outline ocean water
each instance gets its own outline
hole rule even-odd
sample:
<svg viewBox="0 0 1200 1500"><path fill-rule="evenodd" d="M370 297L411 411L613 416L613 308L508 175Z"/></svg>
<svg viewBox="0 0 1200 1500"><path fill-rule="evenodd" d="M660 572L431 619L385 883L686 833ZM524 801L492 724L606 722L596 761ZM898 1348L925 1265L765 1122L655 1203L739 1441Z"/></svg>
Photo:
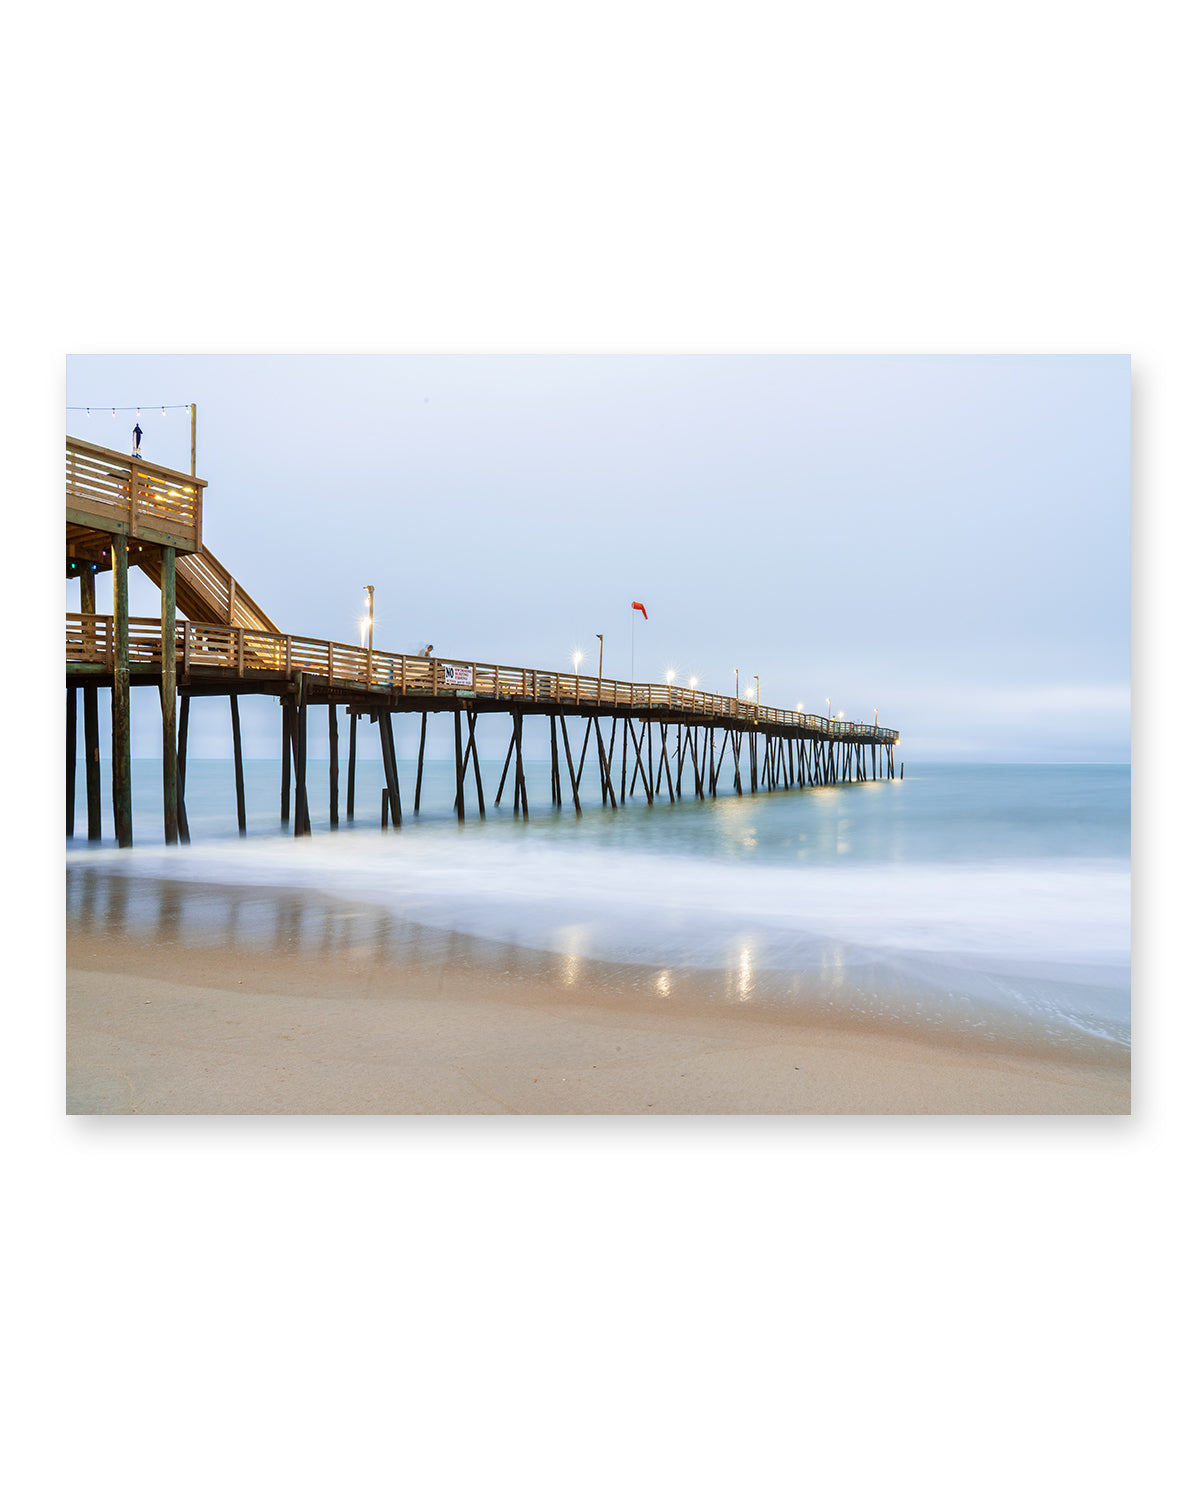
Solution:
<svg viewBox="0 0 1200 1500"><path fill-rule="evenodd" d="M548 764L528 763L530 817L513 817L511 778L499 810L492 805L502 765L484 762L485 821L469 782L466 823L454 819L452 766L426 762L420 816L411 815L415 765L401 763L403 827L380 829L381 768L377 762L358 765L355 823L345 822L345 770L341 779L341 826L328 828L328 763L310 762L308 784L313 838L296 840L280 820L278 763L246 763L247 837L237 836L232 765L196 760L187 765L190 846L163 847L158 762L134 763L134 849L116 849L106 802L103 843L67 839L68 908L108 900L120 883L124 921L157 919L127 895L171 886L174 916L200 931L215 918L214 892L250 887L240 919L223 908L222 922L269 921L272 892L300 891L358 913L382 911L399 921L477 941L483 954L515 947L578 960L652 966L664 995L682 975L720 975L714 990L724 1004L808 1005L863 1017L963 1032L1128 1047L1130 1036L1130 771L1123 765L907 765L904 779L736 796L724 769L719 796L701 802L688 793L672 807L664 789L652 808L636 797L617 810L602 807L594 761L589 760L583 815L550 805ZM87 832L80 784L75 832Z"/></svg>

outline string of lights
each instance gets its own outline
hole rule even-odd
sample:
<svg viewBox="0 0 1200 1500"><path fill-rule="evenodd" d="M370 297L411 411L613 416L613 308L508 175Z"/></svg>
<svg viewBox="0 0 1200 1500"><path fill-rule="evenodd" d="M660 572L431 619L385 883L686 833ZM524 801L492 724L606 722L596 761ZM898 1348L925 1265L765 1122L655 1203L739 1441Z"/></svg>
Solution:
<svg viewBox="0 0 1200 1500"><path fill-rule="evenodd" d="M157 406L162 415L166 416L167 411L180 410L190 410L192 403L170 404L151 403L144 406L68 406L65 410L75 412L83 412L89 416L94 412L99 413L108 410L115 419L118 412L135 412L139 419L143 409L150 411Z"/></svg>

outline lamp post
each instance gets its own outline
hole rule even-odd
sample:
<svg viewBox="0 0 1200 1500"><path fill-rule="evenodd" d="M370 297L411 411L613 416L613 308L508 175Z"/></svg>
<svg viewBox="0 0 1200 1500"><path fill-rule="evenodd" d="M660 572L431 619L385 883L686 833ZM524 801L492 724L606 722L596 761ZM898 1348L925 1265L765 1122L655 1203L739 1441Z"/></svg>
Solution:
<svg viewBox="0 0 1200 1500"><path fill-rule="evenodd" d="M671 685L675 676L674 670L667 670L665 674L665 679L668 689L668 706L671 702Z"/></svg>
<svg viewBox="0 0 1200 1500"><path fill-rule="evenodd" d="M757 674L755 677L755 697L756 711L760 704L759 685L759 678Z"/></svg>
<svg viewBox="0 0 1200 1500"><path fill-rule="evenodd" d="M600 651L598 671L598 678L602 680L603 676L603 649L604 637L602 633L596 633L600 644Z"/></svg>
<svg viewBox="0 0 1200 1500"><path fill-rule="evenodd" d="M368 633L367 648L370 653L373 649L373 604L374 586L367 584L364 588L367 596L367 627Z"/></svg>

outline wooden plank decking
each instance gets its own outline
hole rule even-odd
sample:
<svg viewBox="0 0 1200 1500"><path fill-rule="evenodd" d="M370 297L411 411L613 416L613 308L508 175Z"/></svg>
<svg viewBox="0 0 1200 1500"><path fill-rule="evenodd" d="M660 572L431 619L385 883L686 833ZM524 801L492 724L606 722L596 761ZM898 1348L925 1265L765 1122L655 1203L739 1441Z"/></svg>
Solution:
<svg viewBox="0 0 1200 1500"><path fill-rule="evenodd" d="M203 480L69 436L66 440L66 525L113 534L119 533L160 546L170 546L181 552L197 552L201 548Z"/></svg>
<svg viewBox="0 0 1200 1500"><path fill-rule="evenodd" d="M397 654L342 643L212 623L181 620L176 624L176 663L181 691L246 691L273 694L287 690L301 672L309 700L358 703L366 707L441 709L519 704L529 711L665 715L699 721L727 721L797 731L815 737L887 744L898 740L897 730L842 721L667 684L640 683L470 661ZM66 660L68 676L79 680L111 673L114 656L113 621L108 615L67 614ZM129 619L130 672L135 675L159 674L162 659L161 626L158 618Z"/></svg>

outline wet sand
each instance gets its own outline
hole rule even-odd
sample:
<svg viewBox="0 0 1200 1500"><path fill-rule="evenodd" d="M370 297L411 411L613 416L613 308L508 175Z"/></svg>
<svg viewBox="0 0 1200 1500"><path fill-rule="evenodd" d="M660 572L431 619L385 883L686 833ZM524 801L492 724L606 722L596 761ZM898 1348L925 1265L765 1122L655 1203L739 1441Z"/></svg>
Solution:
<svg viewBox="0 0 1200 1500"><path fill-rule="evenodd" d="M109 905L68 905L66 990L67 1113L258 1114L1124 1114L1130 1111L1129 1053L1118 1047L1039 1045L1021 1037L983 1039L833 1015L828 1006L774 1003L766 990L745 1005L730 1002L729 974L664 972L499 947L417 928L380 936L372 914L289 893L225 892L224 928L210 919L220 903L216 893L170 892L162 882L146 918L145 889L115 915Z"/></svg>

